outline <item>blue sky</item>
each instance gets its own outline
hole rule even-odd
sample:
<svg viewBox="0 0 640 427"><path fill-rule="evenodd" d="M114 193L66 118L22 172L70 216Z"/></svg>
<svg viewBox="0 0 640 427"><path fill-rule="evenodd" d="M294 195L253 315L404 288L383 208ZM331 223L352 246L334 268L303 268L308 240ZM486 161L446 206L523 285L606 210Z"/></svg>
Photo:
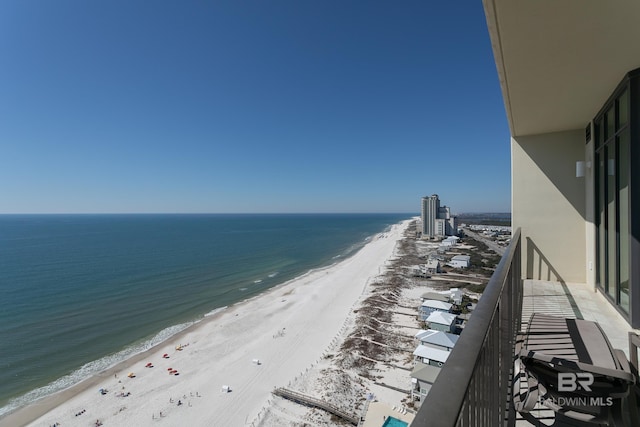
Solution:
<svg viewBox="0 0 640 427"><path fill-rule="evenodd" d="M456 212L510 210L509 132L481 2L389 1L166 1L4 0L0 8L0 213L119 212L419 212L421 196L435 193Z"/></svg>

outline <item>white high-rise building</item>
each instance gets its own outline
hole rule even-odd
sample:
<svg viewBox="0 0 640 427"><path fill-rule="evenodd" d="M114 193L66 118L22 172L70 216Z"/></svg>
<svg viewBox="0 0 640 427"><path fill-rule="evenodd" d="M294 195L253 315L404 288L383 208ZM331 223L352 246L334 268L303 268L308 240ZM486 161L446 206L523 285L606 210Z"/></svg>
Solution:
<svg viewBox="0 0 640 427"><path fill-rule="evenodd" d="M440 202L437 194L433 194L432 196L427 196L422 198L422 208L421 212L422 226L422 236L432 238L436 236L436 224L435 224L440 208Z"/></svg>
<svg viewBox="0 0 640 427"><path fill-rule="evenodd" d="M422 197L422 208L421 212L422 226L422 237L429 238L442 237L448 235L455 235L457 231L456 217L451 215L450 208L446 206L440 206L440 201L437 194L432 194L434 195Z"/></svg>

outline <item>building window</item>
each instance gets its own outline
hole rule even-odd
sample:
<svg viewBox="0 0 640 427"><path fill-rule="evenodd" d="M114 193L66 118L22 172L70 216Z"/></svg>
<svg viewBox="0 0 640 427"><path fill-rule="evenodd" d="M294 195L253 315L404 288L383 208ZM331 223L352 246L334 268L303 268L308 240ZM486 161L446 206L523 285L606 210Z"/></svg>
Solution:
<svg viewBox="0 0 640 427"><path fill-rule="evenodd" d="M595 154L594 158L595 176L596 266L596 284L619 310L631 320L631 295L633 291L631 284L631 221L631 205L632 195L630 191L632 160L631 151L633 138L632 131L633 113L638 107L632 104L630 94L637 85L638 76L633 76L638 72L632 72L624 80L595 119ZM640 312L634 314L637 319L635 323L640 319ZM640 167L636 160L636 167Z"/></svg>

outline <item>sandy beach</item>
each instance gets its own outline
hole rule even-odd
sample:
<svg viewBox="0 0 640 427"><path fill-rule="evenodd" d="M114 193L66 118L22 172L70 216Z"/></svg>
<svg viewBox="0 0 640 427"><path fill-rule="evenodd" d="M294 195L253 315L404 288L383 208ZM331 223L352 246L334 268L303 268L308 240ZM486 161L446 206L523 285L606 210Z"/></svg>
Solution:
<svg viewBox="0 0 640 427"><path fill-rule="evenodd" d="M347 321L364 294L370 281L383 272L386 262L394 256L397 244L410 221L406 221L387 232L376 236L354 256L327 268L314 271L244 302L235 305L207 318L163 343L73 387L15 412L0 420L0 426L50 426L57 423L63 426L77 425L150 426L160 424L169 426L200 425L227 426L258 425L259 417L269 406L274 387L286 386L321 358L325 350L344 337ZM99 389L107 389L104 395ZM145 367L150 362L154 367Z"/></svg>

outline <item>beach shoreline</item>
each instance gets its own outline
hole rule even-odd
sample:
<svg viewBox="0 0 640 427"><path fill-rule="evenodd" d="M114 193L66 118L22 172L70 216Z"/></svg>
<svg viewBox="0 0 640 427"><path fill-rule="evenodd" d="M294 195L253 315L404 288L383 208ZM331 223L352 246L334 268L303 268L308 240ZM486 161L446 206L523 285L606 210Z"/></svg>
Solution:
<svg viewBox="0 0 640 427"><path fill-rule="evenodd" d="M174 424L180 411L180 423L199 425L204 422L220 422L226 425L241 425L254 419L267 402L273 387L284 385L317 359L337 335L370 280L379 274L387 261L393 256L396 244L410 220L406 220L377 235L350 257L323 268L313 270L204 318L151 348L133 356L77 384L10 413L0 419L0 426L69 424L79 416L89 421L99 420L112 425L151 425L162 420ZM180 376L168 374L168 368L177 369ZM104 396L97 392L99 388L110 390ZM231 391L225 394L220 390L227 384ZM154 368L143 368L146 361L154 364ZM135 378L126 378L129 372L135 372ZM231 408L242 407L242 413ZM160 356L169 353L168 360Z"/></svg>

